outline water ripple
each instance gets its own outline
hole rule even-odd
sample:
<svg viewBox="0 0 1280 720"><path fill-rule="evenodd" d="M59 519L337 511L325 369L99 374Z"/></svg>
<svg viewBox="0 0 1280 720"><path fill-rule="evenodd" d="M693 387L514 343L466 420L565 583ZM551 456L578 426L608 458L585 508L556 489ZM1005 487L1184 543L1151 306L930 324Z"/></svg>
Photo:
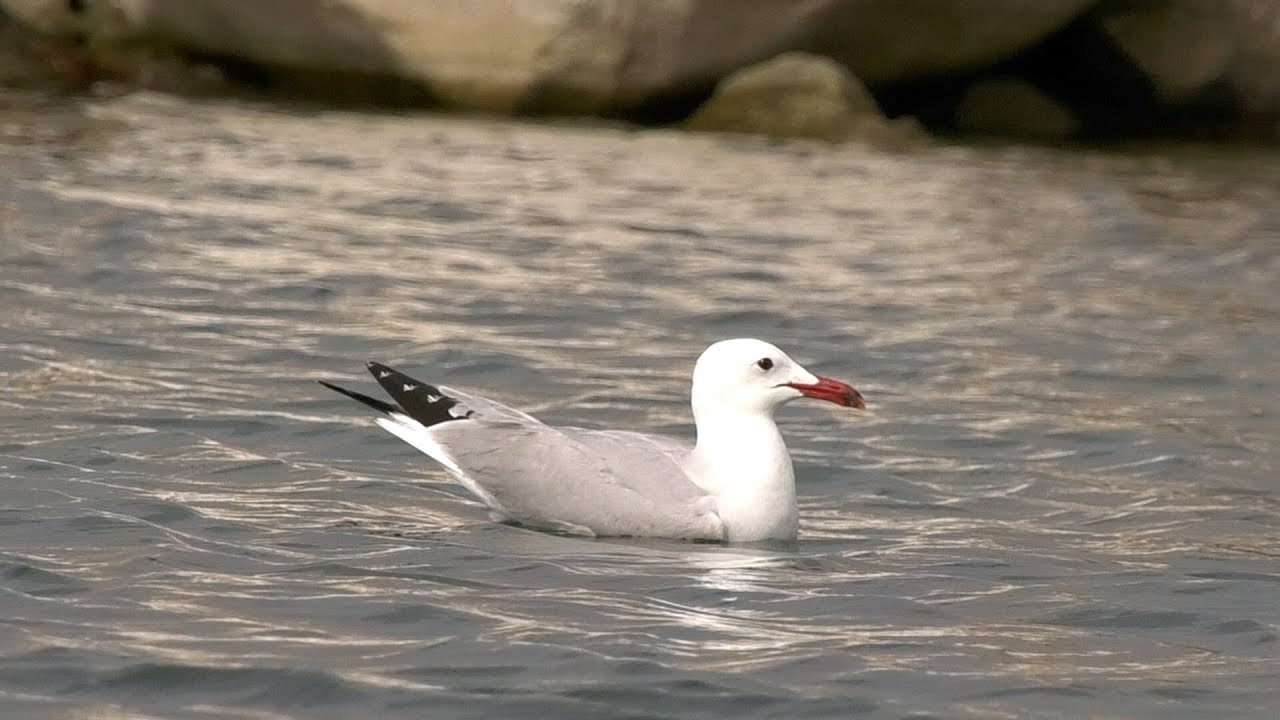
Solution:
<svg viewBox="0 0 1280 720"><path fill-rule="evenodd" d="M1280 266L1276 163L1228 150L1105 151L940 147L909 154L616 129L267 109L139 97L86 101L58 110L102 130L68 149L0 144L10 181L0 193L0 295L9 321L0 330L0 648L0 701L18 717L242 718L578 716L609 717L1162 717L1267 716L1276 698L1277 393ZM703 344L731 334L772 337L816 370L856 382L873 406L865 415L789 410L782 419L801 479L801 539L751 548L558 537L495 524L437 469L315 386L315 379L358 378L364 359L380 359L510 400L551 419L688 435L688 369Z"/></svg>

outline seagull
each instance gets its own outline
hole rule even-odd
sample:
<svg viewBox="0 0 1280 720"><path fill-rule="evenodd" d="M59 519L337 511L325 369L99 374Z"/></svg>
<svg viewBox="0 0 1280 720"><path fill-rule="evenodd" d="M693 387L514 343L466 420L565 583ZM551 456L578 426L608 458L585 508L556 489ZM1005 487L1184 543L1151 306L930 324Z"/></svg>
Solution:
<svg viewBox="0 0 1280 720"><path fill-rule="evenodd" d="M437 461L489 509L494 519L548 531L591 536L626 536L728 542L795 539L799 527L795 483L791 458L773 418L776 409L797 398L811 398L865 410L862 394L846 383L810 373L771 343L746 338L719 341L704 351L694 366L691 397L697 440L692 447L673 438L625 431L550 426L523 412L494 401L450 387L430 385L374 361L366 367L395 402L387 402L322 381L322 385L381 412L377 424Z"/></svg>

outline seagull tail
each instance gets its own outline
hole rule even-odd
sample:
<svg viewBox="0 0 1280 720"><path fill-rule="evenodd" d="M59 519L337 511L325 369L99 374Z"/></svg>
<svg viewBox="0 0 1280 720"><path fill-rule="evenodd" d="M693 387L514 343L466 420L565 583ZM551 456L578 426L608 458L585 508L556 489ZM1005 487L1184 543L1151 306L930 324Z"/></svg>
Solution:
<svg viewBox="0 0 1280 720"><path fill-rule="evenodd" d="M386 402L324 381L317 381L323 386L337 392L386 414L401 413L402 415L405 411L395 404Z"/></svg>
<svg viewBox="0 0 1280 720"><path fill-rule="evenodd" d="M471 411L457 412L462 409L453 398L446 396L435 387L421 383L382 365L370 362L369 369L388 392L414 410L421 419L399 405L381 400L320 380L320 384L387 415L374 420L379 426L440 463L465 487L502 518L509 517L507 512L494 496L461 469L453 455L434 438L431 426L447 420L460 420L471 416Z"/></svg>

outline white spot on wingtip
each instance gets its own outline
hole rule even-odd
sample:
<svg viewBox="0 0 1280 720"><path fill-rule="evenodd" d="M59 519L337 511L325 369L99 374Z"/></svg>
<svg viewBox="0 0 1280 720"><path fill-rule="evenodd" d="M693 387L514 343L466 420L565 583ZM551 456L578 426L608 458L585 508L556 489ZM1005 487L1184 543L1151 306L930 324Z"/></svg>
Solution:
<svg viewBox="0 0 1280 720"><path fill-rule="evenodd" d="M434 403L439 401L443 398L441 396L432 394L428 394L427 399L429 403Z"/></svg>
<svg viewBox="0 0 1280 720"><path fill-rule="evenodd" d="M403 384L403 391L406 392L412 391L419 386L415 384Z"/></svg>
<svg viewBox="0 0 1280 720"><path fill-rule="evenodd" d="M379 372L378 377L381 378L379 379L388 377L391 373L387 370L384 370Z"/></svg>

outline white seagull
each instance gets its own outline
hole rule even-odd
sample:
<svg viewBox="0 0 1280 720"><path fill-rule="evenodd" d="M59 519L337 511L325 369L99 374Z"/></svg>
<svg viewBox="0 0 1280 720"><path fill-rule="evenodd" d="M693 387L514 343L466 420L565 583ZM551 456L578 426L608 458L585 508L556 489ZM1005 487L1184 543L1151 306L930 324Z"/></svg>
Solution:
<svg viewBox="0 0 1280 720"><path fill-rule="evenodd" d="M693 373L692 407L696 425L696 443L693 447L672 438L632 432L549 426L520 411L470 393L420 382L384 365L370 361L366 367L395 402L390 403L321 381L322 385L385 413L376 423L434 459L489 508L496 519L546 530L594 536L626 536L740 542L795 538L799 527L792 462L772 415L781 405L805 396L865 410L861 393L843 382L811 374L774 345L755 339L734 339L714 343L699 357Z"/></svg>

